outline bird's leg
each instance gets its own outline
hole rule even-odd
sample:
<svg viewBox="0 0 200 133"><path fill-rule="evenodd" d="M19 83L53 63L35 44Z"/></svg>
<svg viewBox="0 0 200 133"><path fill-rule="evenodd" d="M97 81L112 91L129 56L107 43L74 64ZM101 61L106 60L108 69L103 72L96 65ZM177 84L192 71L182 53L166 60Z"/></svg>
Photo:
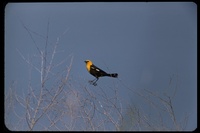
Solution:
<svg viewBox="0 0 200 133"><path fill-rule="evenodd" d="M94 83L93 81L93 85L96 86L97 85L96 81L97 82L99 78L98 77Z"/></svg>
<svg viewBox="0 0 200 133"><path fill-rule="evenodd" d="M96 79L92 80L89 80L89 83L92 84Z"/></svg>
<svg viewBox="0 0 200 133"><path fill-rule="evenodd" d="M95 86L98 84L96 83L98 80L98 78L97 78L93 80L88 81L90 82L89 83L94 85Z"/></svg>

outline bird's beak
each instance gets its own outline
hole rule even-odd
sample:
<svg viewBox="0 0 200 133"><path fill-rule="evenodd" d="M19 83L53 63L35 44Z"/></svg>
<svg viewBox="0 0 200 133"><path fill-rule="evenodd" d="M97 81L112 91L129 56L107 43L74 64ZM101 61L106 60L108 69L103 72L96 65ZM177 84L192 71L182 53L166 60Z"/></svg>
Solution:
<svg viewBox="0 0 200 133"><path fill-rule="evenodd" d="M87 61L83 61L86 63L87 63Z"/></svg>

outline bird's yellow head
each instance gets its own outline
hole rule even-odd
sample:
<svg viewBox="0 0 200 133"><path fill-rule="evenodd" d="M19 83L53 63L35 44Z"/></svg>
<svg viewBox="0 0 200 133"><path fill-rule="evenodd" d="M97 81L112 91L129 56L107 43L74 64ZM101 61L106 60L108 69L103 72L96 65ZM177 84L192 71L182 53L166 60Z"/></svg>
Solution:
<svg viewBox="0 0 200 133"><path fill-rule="evenodd" d="M88 63L92 65L92 61L88 60L83 61L87 64L88 64Z"/></svg>
<svg viewBox="0 0 200 133"><path fill-rule="evenodd" d="M92 61L88 60L83 61L86 63L86 67L89 72L90 72L90 66L93 64Z"/></svg>

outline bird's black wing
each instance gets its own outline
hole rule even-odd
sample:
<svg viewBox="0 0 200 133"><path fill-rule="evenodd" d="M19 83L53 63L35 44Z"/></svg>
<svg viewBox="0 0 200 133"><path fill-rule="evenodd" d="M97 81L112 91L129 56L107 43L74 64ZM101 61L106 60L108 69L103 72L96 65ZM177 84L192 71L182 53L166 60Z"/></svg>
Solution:
<svg viewBox="0 0 200 133"><path fill-rule="evenodd" d="M104 76L108 76L108 74L104 71L94 65L91 65L90 69L90 73L94 76L98 78L99 77Z"/></svg>

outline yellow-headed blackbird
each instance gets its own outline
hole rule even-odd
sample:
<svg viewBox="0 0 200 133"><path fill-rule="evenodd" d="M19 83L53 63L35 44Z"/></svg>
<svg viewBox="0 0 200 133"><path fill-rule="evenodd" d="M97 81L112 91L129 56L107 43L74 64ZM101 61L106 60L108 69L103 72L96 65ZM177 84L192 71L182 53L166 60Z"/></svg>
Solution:
<svg viewBox="0 0 200 133"><path fill-rule="evenodd" d="M95 77L97 78L88 82L92 84L95 86L97 85L96 82L98 81L99 77L107 76L117 78L118 76L118 74L117 73L113 73L111 74L107 73L104 71L95 66L90 60L86 60L85 63L86 63L86 67L89 73Z"/></svg>

